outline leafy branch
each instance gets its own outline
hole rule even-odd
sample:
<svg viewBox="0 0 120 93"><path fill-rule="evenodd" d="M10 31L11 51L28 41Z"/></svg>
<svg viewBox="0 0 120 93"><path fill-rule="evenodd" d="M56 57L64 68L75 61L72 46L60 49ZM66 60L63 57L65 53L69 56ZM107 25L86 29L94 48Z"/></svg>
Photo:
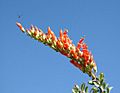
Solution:
<svg viewBox="0 0 120 93"><path fill-rule="evenodd" d="M100 74L96 79L88 81L88 84L93 86L92 87L90 90L90 93L110 93L110 92L112 88L113 87L108 86L110 85L106 83L104 78L104 74L102 73L100 73ZM76 85L74 87L72 90L72 93L88 93L88 86L85 85L85 83L81 84L80 86Z"/></svg>
<svg viewBox="0 0 120 93"><path fill-rule="evenodd" d="M68 36L68 31L66 30L64 31L60 30L59 37L56 37L56 36L52 30L48 27L47 31L49 32L45 33L40 29L35 26L32 25L29 29L25 29L20 23L16 22L16 24L20 29L21 31L30 37L48 46L57 52L58 52L70 59L70 63L72 64L79 69L84 73L88 74L92 79L93 80L88 81L88 84L93 86L92 87L89 92L88 88L89 87L84 84L86 83L84 83L79 86L77 85L76 84L72 90L73 93L89 93L87 92L94 93L110 93L110 91L112 88L105 82L104 75L105 74L101 73L100 74L97 78L96 74L97 70L97 66L94 60L93 56L89 50L87 45L84 41L85 38L83 36L76 45L73 44L71 39Z"/></svg>

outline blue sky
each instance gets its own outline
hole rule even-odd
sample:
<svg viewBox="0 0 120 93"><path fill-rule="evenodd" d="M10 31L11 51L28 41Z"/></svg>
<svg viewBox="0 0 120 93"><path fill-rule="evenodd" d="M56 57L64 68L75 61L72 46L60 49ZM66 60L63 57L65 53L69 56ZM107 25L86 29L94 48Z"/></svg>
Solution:
<svg viewBox="0 0 120 93"><path fill-rule="evenodd" d="M98 67L98 73L103 72L105 73L105 77L107 82L114 87L111 93L120 93L120 78L119 80L120 74L119 70L120 62L119 60L120 56L120 41L119 43L120 37L120 0L58 0L0 0L0 35L1 33L0 40L0 93L71 93L71 90L74 84L79 84L90 79L88 75L84 74L76 68L71 64L69 63L69 59L54 51L48 47L28 37L22 33L20 31L16 25L16 21L21 22L24 26L28 28L32 24L36 25L44 31L47 32L47 28L49 25L58 37L60 28L64 29L66 27L69 31L69 35L75 45L78 42L81 36L86 35L85 42L88 44L89 48L93 55ZM17 18L20 14L21 18Z"/></svg>

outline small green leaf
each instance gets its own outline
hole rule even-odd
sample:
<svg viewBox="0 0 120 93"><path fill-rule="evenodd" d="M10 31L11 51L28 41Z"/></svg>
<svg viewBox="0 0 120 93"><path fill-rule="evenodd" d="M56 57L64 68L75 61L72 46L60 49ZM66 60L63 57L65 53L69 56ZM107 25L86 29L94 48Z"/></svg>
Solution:
<svg viewBox="0 0 120 93"><path fill-rule="evenodd" d="M101 80L100 83L100 85L102 85L104 80Z"/></svg>
<svg viewBox="0 0 120 93"><path fill-rule="evenodd" d="M88 93L88 85L85 89L85 93Z"/></svg>
<svg viewBox="0 0 120 93"><path fill-rule="evenodd" d="M74 89L72 89L72 93L76 93Z"/></svg>
<svg viewBox="0 0 120 93"><path fill-rule="evenodd" d="M81 90L84 91L85 87L85 83L84 82L81 86Z"/></svg>
<svg viewBox="0 0 120 93"><path fill-rule="evenodd" d="M103 93L107 93L107 91L103 91Z"/></svg>
<svg viewBox="0 0 120 93"><path fill-rule="evenodd" d="M80 90L78 85L75 85L73 89L72 88L72 93L79 93Z"/></svg>
<svg viewBox="0 0 120 93"><path fill-rule="evenodd" d="M74 88L79 89L79 86L77 85L74 86L76 87Z"/></svg>
<svg viewBox="0 0 120 93"><path fill-rule="evenodd" d="M109 90L112 90L113 87L109 87Z"/></svg>
<svg viewBox="0 0 120 93"><path fill-rule="evenodd" d="M102 73L101 72L99 77L100 81L102 81L104 78L104 74Z"/></svg>
<svg viewBox="0 0 120 93"><path fill-rule="evenodd" d="M94 85L93 81L91 79L88 83L91 85Z"/></svg>
<svg viewBox="0 0 120 93"><path fill-rule="evenodd" d="M113 87L107 87L107 93L111 93L110 92Z"/></svg>
<svg viewBox="0 0 120 93"><path fill-rule="evenodd" d="M106 83L104 81L102 85L103 89L107 88L106 87Z"/></svg>
<svg viewBox="0 0 120 93"><path fill-rule="evenodd" d="M99 90L95 87L93 87L90 92L90 93L98 93ZM92 92L92 91L93 91L94 92Z"/></svg>
<svg viewBox="0 0 120 93"><path fill-rule="evenodd" d="M99 84L95 82L92 83L97 87L99 87Z"/></svg>
<svg viewBox="0 0 120 93"><path fill-rule="evenodd" d="M106 87L110 86L108 85L110 84L106 84Z"/></svg>

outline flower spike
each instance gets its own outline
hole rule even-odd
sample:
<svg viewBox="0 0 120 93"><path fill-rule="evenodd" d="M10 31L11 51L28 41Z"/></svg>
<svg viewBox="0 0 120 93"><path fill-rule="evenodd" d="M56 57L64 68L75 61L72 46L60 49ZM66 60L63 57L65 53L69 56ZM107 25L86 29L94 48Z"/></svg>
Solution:
<svg viewBox="0 0 120 93"><path fill-rule="evenodd" d="M84 43L84 38L81 38L76 47L72 42L72 41L68 36L68 31L66 30L64 31L60 30L59 37L57 38L54 33L50 28L51 27L48 27L48 31L47 33L41 32L43 31L37 28L37 27L32 25L30 29L24 29L22 25L20 23L16 22L16 24L20 29L21 31L25 33L29 36L48 46L56 51L61 53L63 55L69 58L70 58L70 63L72 63L75 67L79 68L82 72L86 73L93 78L95 78L93 72L93 71L97 71L97 67L95 62L93 58L93 55L89 52L88 47L86 43Z"/></svg>

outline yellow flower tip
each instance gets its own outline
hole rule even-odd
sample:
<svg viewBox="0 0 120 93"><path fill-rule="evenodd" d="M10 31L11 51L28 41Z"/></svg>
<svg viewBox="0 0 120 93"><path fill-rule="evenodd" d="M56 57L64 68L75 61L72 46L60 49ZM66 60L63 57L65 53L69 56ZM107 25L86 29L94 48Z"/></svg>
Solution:
<svg viewBox="0 0 120 93"><path fill-rule="evenodd" d="M16 24L20 29L22 32L25 32L25 30L19 22L16 22Z"/></svg>

